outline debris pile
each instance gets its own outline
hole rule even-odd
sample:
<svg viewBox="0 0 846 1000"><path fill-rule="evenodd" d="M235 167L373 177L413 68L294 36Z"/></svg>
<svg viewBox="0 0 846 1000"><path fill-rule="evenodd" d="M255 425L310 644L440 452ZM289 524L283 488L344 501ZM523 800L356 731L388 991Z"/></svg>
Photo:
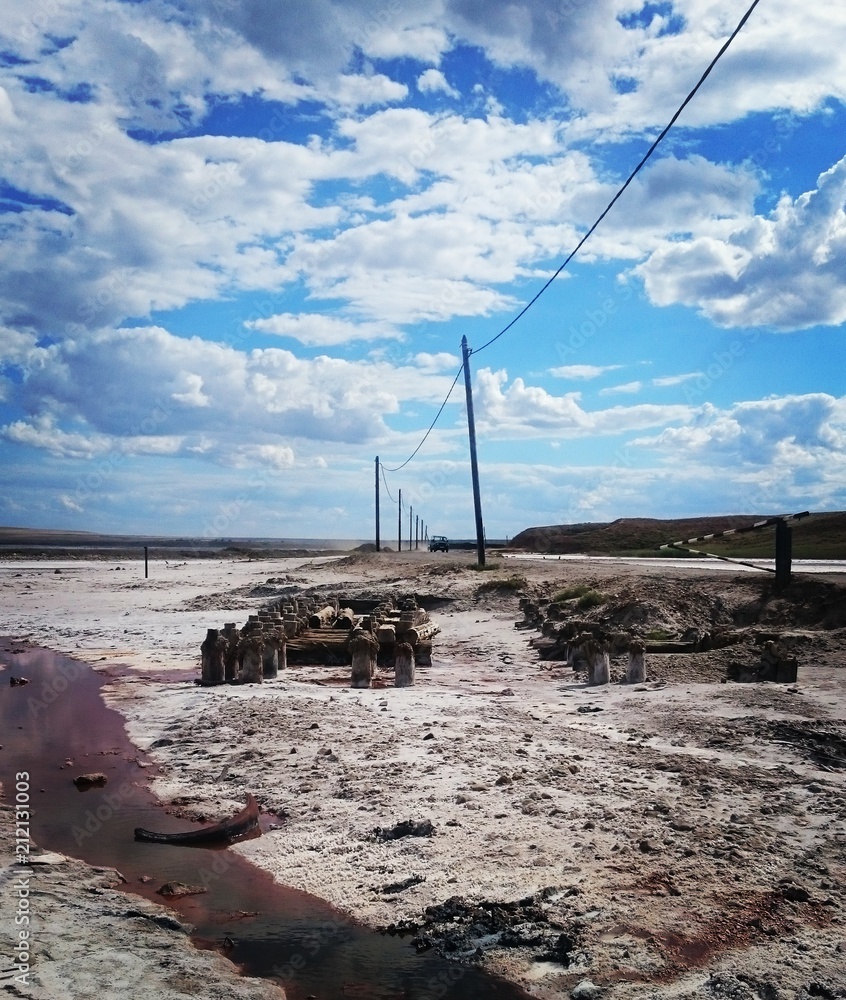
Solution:
<svg viewBox="0 0 846 1000"><path fill-rule="evenodd" d="M398 665L397 684L402 687L414 683L414 666L431 666L432 640L440 630L413 595L396 599L360 599L302 595L284 597L272 602L255 614L239 629L235 623L227 623L223 629L210 628L201 647L201 685L208 686L229 683L257 683L274 678L290 664L351 665L354 686L369 686L377 664Z"/></svg>

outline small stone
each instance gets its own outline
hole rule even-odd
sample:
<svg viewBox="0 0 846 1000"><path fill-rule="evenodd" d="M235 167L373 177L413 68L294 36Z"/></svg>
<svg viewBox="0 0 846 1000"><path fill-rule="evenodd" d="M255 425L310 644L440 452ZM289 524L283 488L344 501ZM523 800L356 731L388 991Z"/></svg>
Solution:
<svg viewBox="0 0 846 1000"><path fill-rule="evenodd" d="M682 832L691 831L695 829L694 824L684 819L677 818L670 821L671 828L677 831Z"/></svg>
<svg viewBox="0 0 846 1000"><path fill-rule="evenodd" d="M796 902L808 902L811 898L811 894L807 889L800 885L789 883L781 886L780 889L782 895L785 899Z"/></svg>
<svg viewBox="0 0 846 1000"><path fill-rule="evenodd" d="M639 848L642 853L654 853L658 851L658 847L655 842L647 838L643 838L639 843Z"/></svg>
<svg viewBox="0 0 846 1000"><path fill-rule="evenodd" d="M432 732L428 732L423 738L425 740L432 740L436 738Z"/></svg>
<svg viewBox="0 0 846 1000"><path fill-rule="evenodd" d="M194 886L176 881L163 884L157 891L158 894L170 898L177 898L189 895L205 894L208 890L200 886Z"/></svg>
<svg viewBox="0 0 846 1000"><path fill-rule="evenodd" d="M589 980L582 980L570 993L571 1000L595 1000L600 997L602 992L601 988L594 984Z"/></svg>
<svg viewBox="0 0 846 1000"><path fill-rule="evenodd" d="M107 776L102 773L89 773L80 775L73 779L73 782L78 789L83 790L95 787L103 787L107 782Z"/></svg>

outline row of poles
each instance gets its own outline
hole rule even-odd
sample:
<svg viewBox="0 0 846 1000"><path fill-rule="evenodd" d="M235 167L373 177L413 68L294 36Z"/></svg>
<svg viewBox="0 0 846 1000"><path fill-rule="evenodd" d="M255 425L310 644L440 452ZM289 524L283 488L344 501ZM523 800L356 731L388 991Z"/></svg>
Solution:
<svg viewBox="0 0 846 1000"><path fill-rule="evenodd" d="M471 469L471 476L473 492L478 566L485 566L485 541L481 502L476 442L475 420L473 404L471 372L469 363L470 351L466 336L461 341L466 401ZM428 541L428 526L421 523L419 515L413 515L413 508L409 507L408 549L412 549L412 526L414 526L414 549L419 548L419 540ZM380 527L380 461L377 455L375 461L375 547L377 552L381 550ZM398 551L402 551L402 490L398 491Z"/></svg>
<svg viewBox="0 0 846 1000"><path fill-rule="evenodd" d="M419 514L414 514L414 510L411 505L408 510L408 550L419 548L420 542L426 543L429 539L428 525L422 519ZM380 523L380 459L376 455L375 464L376 518L375 547L377 552L381 550ZM402 490L398 489L397 550L402 551L403 508L402 495Z"/></svg>

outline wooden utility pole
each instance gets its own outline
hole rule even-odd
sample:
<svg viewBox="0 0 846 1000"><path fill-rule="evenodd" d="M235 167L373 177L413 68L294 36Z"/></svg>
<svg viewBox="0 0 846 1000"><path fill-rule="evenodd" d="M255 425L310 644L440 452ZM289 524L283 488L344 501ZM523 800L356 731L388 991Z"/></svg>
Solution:
<svg viewBox="0 0 846 1000"><path fill-rule="evenodd" d="M473 489L478 563L480 567L485 565L485 545L478 470L475 424L472 394L471 374L469 361L470 353L466 336L461 341L465 387L470 451L472 485Z"/></svg>
<svg viewBox="0 0 846 1000"><path fill-rule="evenodd" d="M380 484L379 477L380 473L379 458L377 455L375 461L375 548L378 553L380 550Z"/></svg>
<svg viewBox="0 0 846 1000"><path fill-rule="evenodd" d="M412 548L412 538L413 516L413 508L414 507L410 506L409 510L408 547L410 552Z"/></svg>
<svg viewBox="0 0 846 1000"><path fill-rule="evenodd" d="M418 514L415 518L415 550L419 549L419 523L420 519Z"/></svg>
<svg viewBox="0 0 846 1000"><path fill-rule="evenodd" d="M402 540L401 536L402 530L402 497L401 488L398 491L398 544L397 551L401 553Z"/></svg>

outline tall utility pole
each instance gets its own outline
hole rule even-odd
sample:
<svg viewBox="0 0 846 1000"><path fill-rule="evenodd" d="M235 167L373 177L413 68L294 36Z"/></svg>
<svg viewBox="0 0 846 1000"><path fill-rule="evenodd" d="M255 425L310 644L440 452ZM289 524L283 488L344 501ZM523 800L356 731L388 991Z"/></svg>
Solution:
<svg viewBox="0 0 846 1000"><path fill-rule="evenodd" d="M419 523L420 519L418 514L415 518L415 549L419 549Z"/></svg>
<svg viewBox="0 0 846 1000"><path fill-rule="evenodd" d="M475 423L473 406L471 376L469 361L470 353L466 336L461 340L465 387L470 451L472 486L473 486L478 566L485 566L485 545L480 493L476 445Z"/></svg>
<svg viewBox="0 0 846 1000"><path fill-rule="evenodd" d="M376 455L375 462L375 546L376 552L380 552L380 487L379 476L380 472L379 457Z"/></svg>
<svg viewBox="0 0 846 1000"><path fill-rule="evenodd" d="M398 491L398 542L397 551L401 553L402 541L401 535L402 529L402 497L401 488Z"/></svg>

